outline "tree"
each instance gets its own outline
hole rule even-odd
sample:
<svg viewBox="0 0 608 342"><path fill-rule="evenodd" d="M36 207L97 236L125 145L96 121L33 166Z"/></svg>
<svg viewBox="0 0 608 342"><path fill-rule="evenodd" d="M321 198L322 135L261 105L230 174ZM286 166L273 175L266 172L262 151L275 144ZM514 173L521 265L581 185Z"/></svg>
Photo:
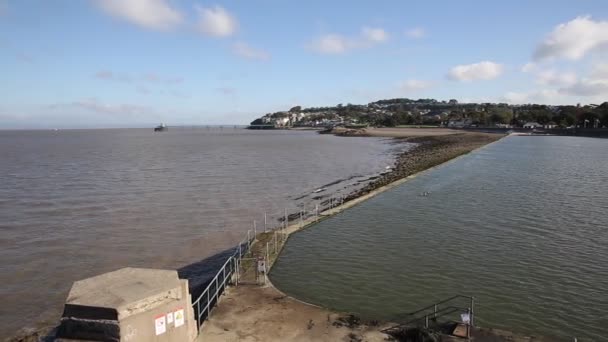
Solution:
<svg viewBox="0 0 608 342"><path fill-rule="evenodd" d="M296 107L292 107L289 111L290 112L300 112L302 108L300 107L302 106L294 106Z"/></svg>

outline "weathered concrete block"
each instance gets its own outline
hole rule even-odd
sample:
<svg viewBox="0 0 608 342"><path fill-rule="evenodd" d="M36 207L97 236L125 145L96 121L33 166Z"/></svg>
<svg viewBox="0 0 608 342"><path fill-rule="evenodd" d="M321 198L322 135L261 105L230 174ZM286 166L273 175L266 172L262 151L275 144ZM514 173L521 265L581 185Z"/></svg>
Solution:
<svg viewBox="0 0 608 342"><path fill-rule="evenodd" d="M62 338L98 341L124 341L128 342L149 341L169 342L176 341L193 341L198 333L191 302L187 280L179 279L176 271L134 268L124 268L119 270L79 281L74 283L66 301L58 334Z"/></svg>

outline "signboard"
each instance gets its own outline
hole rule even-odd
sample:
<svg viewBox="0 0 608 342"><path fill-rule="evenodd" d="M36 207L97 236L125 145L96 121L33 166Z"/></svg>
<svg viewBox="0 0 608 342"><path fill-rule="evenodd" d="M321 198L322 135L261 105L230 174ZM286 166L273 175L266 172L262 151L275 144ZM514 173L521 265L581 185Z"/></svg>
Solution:
<svg viewBox="0 0 608 342"><path fill-rule="evenodd" d="M179 309L174 312L174 318L173 316L176 328L182 326L184 323L185 318L184 315L184 309Z"/></svg>
<svg viewBox="0 0 608 342"><path fill-rule="evenodd" d="M155 331L156 335L160 335L165 333L166 331L166 319L165 315L164 315L157 317L155 320Z"/></svg>
<svg viewBox="0 0 608 342"><path fill-rule="evenodd" d="M169 324L173 323L173 312L171 312L166 315L167 320L167 324Z"/></svg>

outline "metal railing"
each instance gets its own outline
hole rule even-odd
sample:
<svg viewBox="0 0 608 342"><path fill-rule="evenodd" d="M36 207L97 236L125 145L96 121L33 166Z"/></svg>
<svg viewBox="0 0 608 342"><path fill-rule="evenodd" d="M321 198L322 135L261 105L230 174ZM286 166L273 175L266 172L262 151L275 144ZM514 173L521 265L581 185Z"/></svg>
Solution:
<svg viewBox="0 0 608 342"><path fill-rule="evenodd" d="M199 296L192 304L197 322L198 329L209 316L211 311L217 304L221 295L234 275L234 282L238 285L239 277L239 271L242 258L250 249L252 243L255 239L255 234L251 235L251 230L249 230L245 239L241 241L235 249L234 253L229 257Z"/></svg>
<svg viewBox="0 0 608 342"><path fill-rule="evenodd" d="M383 330L383 332L389 333L395 331L412 327L423 327L427 329L431 328L429 321L437 325L438 321L438 318L447 317L450 315L457 313L464 313L468 314L468 322L464 322L467 326L467 337L469 337L470 339L471 327L474 327L474 296L456 295L410 313L406 314L407 320L402 323ZM468 306L452 305L457 300L464 300L468 300Z"/></svg>
<svg viewBox="0 0 608 342"><path fill-rule="evenodd" d="M253 229L247 231L247 235L235 248L233 254L231 254L205 288L192 304L199 330L204 321L208 318L213 308L218 305L219 297L224 293L225 287L231 283L238 285L240 278L241 263L245 255L249 252L258 232L262 232L257 230L257 223L254 219L253 224ZM282 212L277 215L269 215L265 211L264 216L264 221L263 232L269 232L273 232L273 237L266 243L265 250L265 255L266 265L269 259L270 254L278 254L280 247L285 241L287 236L283 230L287 228L289 224L298 223L302 228L305 220L314 217L314 222L320 219L320 213L326 210L334 208L344 203L344 197L331 197L310 208L303 206L299 206L290 210L286 208ZM279 225L270 229L269 219L278 218Z"/></svg>

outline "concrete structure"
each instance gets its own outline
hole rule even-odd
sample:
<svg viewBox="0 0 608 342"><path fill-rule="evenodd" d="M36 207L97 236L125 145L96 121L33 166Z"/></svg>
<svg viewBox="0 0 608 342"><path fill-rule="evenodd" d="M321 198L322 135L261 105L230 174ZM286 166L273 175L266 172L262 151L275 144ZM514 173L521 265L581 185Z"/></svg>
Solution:
<svg viewBox="0 0 608 342"><path fill-rule="evenodd" d="M197 327L191 303L187 280L179 279L177 271L134 268L123 268L123 269L75 282L70 290L65 306L58 333L58 337L65 339L76 339L98 341L126 341L131 342L144 341L189 342L195 340L197 335Z"/></svg>

